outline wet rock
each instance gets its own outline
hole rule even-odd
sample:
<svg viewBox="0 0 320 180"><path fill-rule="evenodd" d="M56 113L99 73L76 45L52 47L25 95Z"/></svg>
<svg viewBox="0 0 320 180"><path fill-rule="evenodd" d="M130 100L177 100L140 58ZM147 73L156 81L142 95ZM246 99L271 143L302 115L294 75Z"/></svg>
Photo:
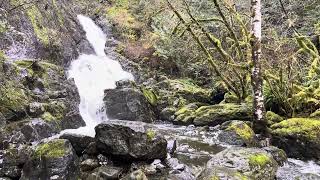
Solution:
<svg viewBox="0 0 320 180"><path fill-rule="evenodd" d="M103 124L99 124L95 129L96 133L97 148L99 152L126 160L131 159L147 160L158 159L164 159L167 154L167 144L166 140L162 137L158 136L156 132L151 129L147 129L141 124L136 123L135 125L130 124L128 125L119 124L111 123L107 123Z"/></svg>
<svg viewBox="0 0 320 180"><path fill-rule="evenodd" d="M200 126L207 125L214 126L230 120L246 120L248 121L252 119L252 109L249 105L245 104L239 104L241 105L235 104L218 104L220 105L204 106L203 106L196 110L194 117L195 116L193 123L196 125Z"/></svg>
<svg viewBox="0 0 320 180"><path fill-rule="evenodd" d="M9 177L14 179L18 179L21 175L22 167L28 159L32 153L32 150L30 146L24 145L14 146L16 145L11 144L8 148L4 150L0 150L0 177L3 176Z"/></svg>
<svg viewBox="0 0 320 180"><path fill-rule="evenodd" d="M173 121L174 119L174 115L177 110L175 109L177 108L164 108L160 113L160 119L166 121Z"/></svg>
<svg viewBox="0 0 320 180"><path fill-rule="evenodd" d="M283 166L284 164L287 160L287 156L284 150L278 148L274 146L267 146L269 147L265 147L262 149L266 151L275 159L279 166Z"/></svg>
<svg viewBox="0 0 320 180"><path fill-rule="evenodd" d="M187 125L192 124L195 117L194 114L196 110L200 107L199 104L200 103L192 103L183 107L176 112L175 113L175 118L173 122L175 124Z"/></svg>
<svg viewBox="0 0 320 180"><path fill-rule="evenodd" d="M320 120L311 119L303 118L292 118L294 119L289 119L273 125L271 126L272 144L282 149L287 153L288 157L311 159L313 158L319 160L320 158Z"/></svg>
<svg viewBox="0 0 320 180"><path fill-rule="evenodd" d="M124 169L120 167L110 166L102 166L97 168L86 178L89 180L115 180L119 179L119 178L124 170Z"/></svg>
<svg viewBox="0 0 320 180"><path fill-rule="evenodd" d="M136 87L135 82L128 80L121 80L116 82L116 87L117 89L130 88L134 88Z"/></svg>
<svg viewBox="0 0 320 180"><path fill-rule="evenodd" d="M233 120L235 121L229 121L224 123L220 126L220 130L222 130L222 132L217 137L220 142L223 142L232 145L244 146L251 147L256 146L258 145L258 141L253 130L244 122L243 121L239 121Z"/></svg>
<svg viewBox="0 0 320 180"><path fill-rule="evenodd" d="M137 170L133 172L124 177L123 180L148 180L147 176L146 176L142 170Z"/></svg>
<svg viewBox="0 0 320 180"><path fill-rule="evenodd" d="M176 170L180 170L180 171L184 170L185 166L184 164L181 164L177 158L170 158L166 160L166 163L171 169Z"/></svg>
<svg viewBox="0 0 320 180"><path fill-rule="evenodd" d="M61 139L55 139L57 140L52 140L46 143L38 145L35 150L35 151L30 160L29 159L23 167L23 171L22 175L21 180L34 179L64 179L77 180L79 176L79 160L69 141Z"/></svg>
<svg viewBox="0 0 320 180"><path fill-rule="evenodd" d="M278 167L277 163L270 154L269 154L264 150L253 148L232 147L221 152L215 155L207 164L206 168L200 175L200 179L214 179L216 175L214 172L223 171L222 175L225 176L236 175L233 179L237 179L237 176L240 175L240 179L246 178L249 179L257 179L272 180L275 178ZM231 174L227 173L230 172Z"/></svg>
<svg viewBox="0 0 320 180"><path fill-rule="evenodd" d="M99 167L99 161L96 159L88 159L84 160L84 161L80 163L80 167L81 171L90 171L98 167Z"/></svg>
<svg viewBox="0 0 320 180"><path fill-rule="evenodd" d="M96 140L93 138L88 136L77 134L66 133L61 136L60 135L60 139L65 139L69 140L69 141L74 149L78 156L81 156L85 150L86 149L89 147L89 144L94 142Z"/></svg>
<svg viewBox="0 0 320 180"><path fill-rule="evenodd" d="M82 127L84 127L86 125L85 122L79 112L75 111L77 112L72 111L70 112L69 112L64 116L66 117L61 120L61 127L63 130L66 129L76 129Z"/></svg>
<svg viewBox="0 0 320 180"><path fill-rule="evenodd" d="M179 180L194 180L195 178L190 168L184 164L180 163L178 159L176 158L167 158L165 162L166 164L169 168L169 173L167 176L168 179Z"/></svg>
<svg viewBox="0 0 320 180"><path fill-rule="evenodd" d="M167 143L167 151L169 154L173 154L176 150L177 146L177 141L175 140L169 140Z"/></svg>
<svg viewBox="0 0 320 180"><path fill-rule="evenodd" d="M106 110L107 116L111 119L118 119L134 121L152 122L155 120L155 116L147 99L141 91L135 88L122 88L118 88L105 90L104 101L106 106Z"/></svg>

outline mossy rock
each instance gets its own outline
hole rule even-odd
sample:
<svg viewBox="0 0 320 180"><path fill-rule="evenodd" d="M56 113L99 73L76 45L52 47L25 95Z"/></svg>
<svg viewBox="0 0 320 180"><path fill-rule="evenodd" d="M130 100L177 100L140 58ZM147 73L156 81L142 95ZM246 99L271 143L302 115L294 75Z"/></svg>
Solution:
<svg viewBox="0 0 320 180"><path fill-rule="evenodd" d="M224 97L223 103L239 103L239 98L234 94L230 93L226 93Z"/></svg>
<svg viewBox="0 0 320 180"><path fill-rule="evenodd" d="M218 136L219 141L227 143L227 144L244 146L251 147L257 146L258 144L255 133L254 132L246 122L233 120L235 121L229 121L222 124L220 128L222 131Z"/></svg>
<svg viewBox="0 0 320 180"><path fill-rule="evenodd" d="M226 167L214 166L213 167L205 169L197 179L200 180L221 180L225 179L232 180L254 180L249 177L236 170L230 169Z"/></svg>
<svg viewBox="0 0 320 180"><path fill-rule="evenodd" d="M60 158L67 154L70 150L71 149L67 149L65 145L66 141L65 143L66 140L61 139L57 139L57 140L50 141L46 143L40 145L36 148L34 156L37 158L45 157L48 158Z"/></svg>
<svg viewBox="0 0 320 180"><path fill-rule="evenodd" d="M23 171L21 179L43 179L43 177L55 177L58 179L66 179L75 180L79 178L80 169L79 160L71 144L68 140L62 139L54 139L42 144L40 144L36 147L35 151L30 159L24 164Z"/></svg>
<svg viewBox="0 0 320 180"><path fill-rule="evenodd" d="M310 159L311 158L320 159L320 120L307 118L292 118L273 125L271 126L272 142L275 145L285 150L289 157L302 158Z"/></svg>
<svg viewBox="0 0 320 180"><path fill-rule="evenodd" d="M157 95L151 90L150 89L142 88L141 89L141 90L143 94L151 105L154 106L156 106L158 99Z"/></svg>
<svg viewBox="0 0 320 180"><path fill-rule="evenodd" d="M166 79L158 83L153 87L154 91L157 95L158 99L158 103L157 107L161 110L167 107L171 107L180 108L190 103L198 102L203 103L210 103L211 99L211 89L208 89L202 88L195 84L192 80L188 79Z"/></svg>
<svg viewBox="0 0 320 180"><path fill-rule="evenodd" d="M174 113L175 118L174 119L173 123L176 124L184 125L188 125L192 124L195 117L194 115L195 111L199 108L199 103L192 103L185 106L184 106Z"/></svg>
<svg viewBox="0 0 320 180"><path fill-rule="evenodd" d="M213 158L208 162L205 170L201 173L200 177L208 177L204 175L209 171L219 169L226 173L227 172L231 172L232 178L230 179L250 179L255 180L260 179L267 180L271 180L275 179L276 174L278 167L277 163L272 156L266 151L261 149L255 148L232 147L225 150L213 156Z"/></svg>
<svg viewBox="0 0 320 180"><path fill-rule="evenodd" d="M193 122L196 125L200 126L209 125L214 126L230 120L244 120L248 121L252 120L252 107L247 104L218 104L220 105L204 106L203 106L197 109L194 114L195 118Z"/></svg>
<svg viewBox="0 0 320 180"><path fill-rule="evenodd" d="M277 123L278 123L284 120L284 118L277 114L271 111L267 111L265 117L269 126L274 124Z"/></svg>

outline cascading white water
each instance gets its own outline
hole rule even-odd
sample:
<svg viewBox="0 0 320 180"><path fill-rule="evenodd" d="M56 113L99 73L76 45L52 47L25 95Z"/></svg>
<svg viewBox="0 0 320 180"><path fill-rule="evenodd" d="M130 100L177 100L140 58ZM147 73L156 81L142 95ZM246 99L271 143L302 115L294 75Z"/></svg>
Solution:
<svg viewBox="0 0 320 180"><path fill-rule="evenodd" d="M112 89L116 87L115 83L120 80L127 79L133 80L133 76L129 73L123 70L119 62L111 59L106 55L104 51L106 40L106 36L100 28L89 18L82 15L78 15L78 19L83 28L86 33L86 37L92 46L96 54L89 55L85 54L80 55L80 57L72 62L68 74L68 78L73 78L78 89L81 101L79 107L80 113L86 124L86 127L75 130L68 130L67 132L77 133L89 135L94 135L94 128L98 123L108 119L104 110L103 98L105 89Z"/></svg>

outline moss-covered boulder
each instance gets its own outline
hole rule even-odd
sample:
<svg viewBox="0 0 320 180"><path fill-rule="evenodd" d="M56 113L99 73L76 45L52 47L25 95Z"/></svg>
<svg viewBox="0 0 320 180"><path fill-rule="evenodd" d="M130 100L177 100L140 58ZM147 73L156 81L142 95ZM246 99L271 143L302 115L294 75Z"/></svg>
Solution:
<svg viewBox="0 0 320 180"><path fill-rule="evenodd" d="M155 93L157 94L158 100L157 107L160 113L162 109L163 109L167 107L172 107L179 108L190 103L197 102L208 103L212 100L211 99L212 94L210 89L206 89L201 87L196 84L190 79L166 79L156 84L155 84L153 88Z"/></svg>
<svg viewBox="0 0 320 180"><path fill-rule="evenodd" d="M269 126L274 125L272 124L278 123L284 120L284 118L277 114L271 111L267 111L265 117Z"/></svg>
<svg viewBox="0 0 320 180"><path fill-rule="evenodd" d="M192 124L195 117L194 116L195 111L200 107L200 104L198 103L191 103L181 108L177 111L174 114L175 119L174 117L173 123L178 124L184 125L188 125Z"/></svg>
<svg viewBox="0 0 320 180"><path fill-rule="evenodd" d="M218 136L219 141L229 144L234 145L251 147L259 145L254 132L250 127L249 125L242 121L238 121L234 120L235 121L229 121L222 124L220 128L222 130L220 134Z"/></svg>
<svg viewBox="0 0 320 180"><path fill-rule="evenodd" d="M35 179L64 179L77 180L79 176L79 161L77 156L71 145L71 143L67 140L59 139L55 139L57 140L52 140L46 143L41 144L37 146L34 153L29 161L24 165L21 180Z"/></svg>
<svg viewBox="0 0 320 180"><path fill-rule="evenodd" d="M202 125L209 125L214 126L230 120L245 120L250 121L252 118L252 109L249 105L245 104L219 104L221 105L203 106L196 110L195 115L194 124L199 126Z"/></svg>
<svg viewBox="0 0 320 180"><path fill-rule="evenodd" d="M225 150L217 154L208 162L206 167L204 171L200 174L199 179L219 179L223 177L227 177L231 179L248 179L257 180L255 179L271 180L275 179L276 174L278 167L277 163L270 154L263 150L262 149L250 148L233 147ZM218 172L222 172L221 174Z"/></svg>
<svg viewBox="0 0 320 180"><path fill-rule="evenodd" d="M272 140L272 144L281 148L285 150L289 157L301 158L305 158L309 159L311 158L320 159L320 120L304 118L292 118L294 119L289 119L273 125L271 127Z"/></svg>
<svg viewBox="0 0 320 180"><path fill-rule="evenodd" d="M177 124L185 124L183 125L193 124L199 126L207 126L205 125L213 126L221 124L227 121L234 120L241 120L250 121L252 118L252 109L249 105L245 104L222 104L207 106L201 106L204 104L198 103L194 103L183 107L178 110L175 114L175 118L173 122Z"/></svg>

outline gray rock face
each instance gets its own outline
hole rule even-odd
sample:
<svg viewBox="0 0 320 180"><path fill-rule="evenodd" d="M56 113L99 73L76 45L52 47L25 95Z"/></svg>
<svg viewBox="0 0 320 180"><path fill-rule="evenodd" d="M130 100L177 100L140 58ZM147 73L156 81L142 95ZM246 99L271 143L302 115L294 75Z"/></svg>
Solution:
<svg viewBox="0 0 320 180"><path fill-rule="evenodd" d="M200 175L198 179L203 180L219 178L239 179L247 178L248 179L256 179L271 180L275 179L276 173L278 168L278 164L268 152L260 149L253 148L249 148L234 147L225 150L215 155L207 164L206 168Z"/></svg>
<svg viewBox="0 0 320 180"><path fill-rule="evenodd" d="M134 127L123 125L109 123L107 124L100 124L95 128L96 134L97 148L99 152L126 160L130 159L135 160L141 160L164 159L167 154L167 141L163 138L157 135L153 130L149 129L145 129L142 125L138 125Z"/></svg>
<svg viewBox="0 0 320 180"><path fill-rule="evenodd" d="M26 180L41 179L45 180L54 179L64 179L77 180L79 176L79 161L77 156L71 145L71 143L67 140L60 139L56 139L43 144L38 145L34 153L30 159L24 166L22 175L21 180Z"/></svg>
<svg viewBox="0 0 320 180"><path fill-rule="evenodd" d="M134 121L151 122L155 121L155 116L148 101L142 92L135 88L131 88L126 87L122 88L111 89L105 90L104 102L105 102L107 116L111 119L118 119Z"/></svg>
<svg viewBox="0 0 320 180"><path fill-rule="evenodd" d="M15 179L19 178L21 175L21 168L26 161L27 161L29 157L32 152L31 148L25 145L15 146L11 145L13 146L9 147L5 150L0 150L0 177L4 176L9 177Z"/></svg>
<svg viewBox="0 0 320 180"><path fill-rule="evenodd" d="M77 154L77 155L81 156L84 152L89 146L89 144L95 141L94 138L87 136L77 134L73 134L67 133L60 136L60 139L65 139L69 140L72 145L74 149Z"/></svg>

